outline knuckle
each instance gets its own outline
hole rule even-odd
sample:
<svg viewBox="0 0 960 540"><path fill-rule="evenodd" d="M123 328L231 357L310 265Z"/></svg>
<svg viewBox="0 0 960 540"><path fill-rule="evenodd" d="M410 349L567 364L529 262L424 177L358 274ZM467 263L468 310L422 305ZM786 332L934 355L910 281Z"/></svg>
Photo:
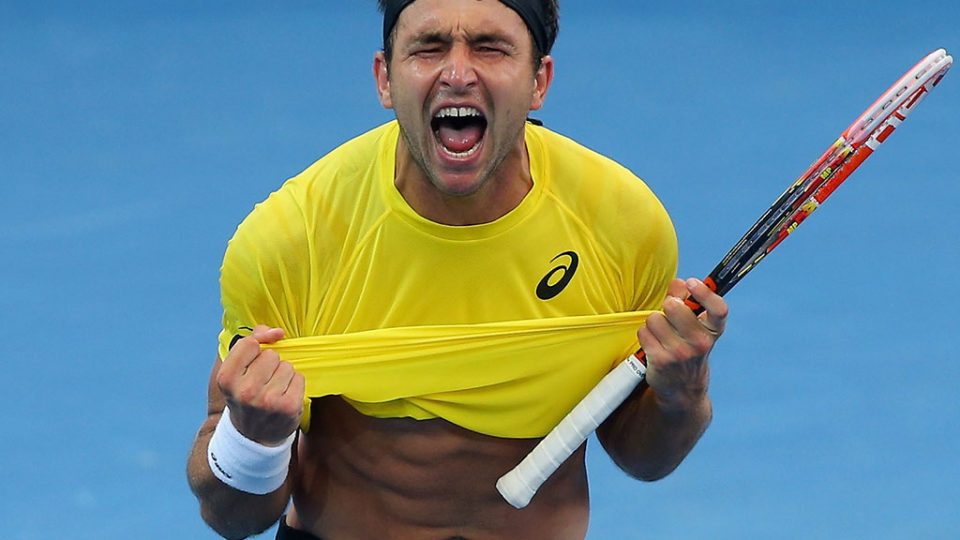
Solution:
<svg viewBox="0 0 960 540"><path fill-rule="evenodd" d="M301 403L305 393L305 378L300 372L295 372L291 383L291 387L295 385L296 393L301 401Z"/></svg>
<svg viewBox="0 0 960 540"><path fill-rule="evenodd" d="M292 364L281 360L278 360L277 374L285 377L289 377L294 371Z"/></svg>
<svg viewBox="0 0 960 540"><path fill-rule="evenodd" d="M658 329L661 329L665 327L669 324L665 315L659 312L655 312L649 316L646 322L645 328L652 333L656 333Z"/></svg>
<svg viewBox="0 0 960 540"><path fill-rule="evenodd" d="M711 350L713 341L710 336L703 334L698 334L691 345L692 345L691 350L694 352L693 356L704 356Z"/></svg>
<svg viewBox="0 0 960 540"><path fill-rule="evenodd" d="M636 333L639 343L643 344L649 341L652 336L649 329L648 330L645 326L638 329L637 334Z"/></svg>
<svg viewBox="0 0 960 540"><path fill-rule="evenodd" d="M278 394L271 393L264 396L262 402L263 409L278 417L289 418L294 418L299 416L299 405L297 401Z"/></svg>
<svg viewBox="0 0 960 540"><path fill-rule="evenodd" d="M647 362L658 369L662 369L670 365L674 361L673 352L663 347L653 347L647 349L648 353L647 358Z"/></svg>
<svg viewBox="0 0 960 540"><path fill-rule="evenodd" d="M268 354L261 353L251 362L248 368L248 372L255 372L261 377L269 377L276 368L278 361L277 359Z"/></svg>
<svg viewBox="0 0 960 540"><path fill-rule="evenodd" d="M688 342L680 342L675 348L673 352L675 360L685 359L689 359L698 355L694 346Z"/></svg>
<svg viewBox="0 0 960 540"><path fill-rule="evenodd" d="M238 363L242 363L242 359L248 358L255 353L259 345L252 337L247 337L238 341L228 352L226 356L223 360L223 369L233 370Z"/></svg>
<svg viewBox="0 0 960 540"><path fill-rule="evenodd" d="M302 413L302 399L285 399L279 411L286 416L292 418L298 418Z"/></svg>
<svg viewBox="0 0 960 540"><path fill-rule="evenodd" d="M226 395L231 395L235 392L235 388L237 383L234 372L226 370L221 370L217 375L216 382L221 391Z"/></svg>
<svg viewBox="0 0 960 540"><path fill-rule="evenodd" d="M261 397L261 405L264 410L272 412L279 410L277 404L278 400L276 396L270 393L268 393Z"/></svg>
<svg viewBox="0 0 960 540"><path fill-rule="evenodd" d="M677 297L670 297L663 303L663 312L666 314L667 318L678 312L679 309L682 305Z"/></svg>
<svg viewBox="0 0 960 540"><path fill-rule="evenodd" d="M246 404L253 404L257 402L259 397L259 389L254 387L251 385L242 385L240 388L236 389L234 396L239 402Z"/></svg>
<svg viewBox="0 0 960 540"><path fill-rule="evenodd" d="M662 356L652 352L647 355L646 359L648 370L652 370L657 371L661 370L663 366Z"/></svg>
<svg viewBox="0 0 960 540"><path fill-rule="evenodd" d="M265 364L273 365L274 367L281 362L279 355L275 350L269 349L265 349L260 352L259 356L259 360Z"/></svg>
<svg viewBox="0 0 960 540"><path fill-rule="evenodd" d="M252 351L259 347L259 344L253 336L246 336L238 341L230 350L227 357L234 357L251 354Z"/></svg>

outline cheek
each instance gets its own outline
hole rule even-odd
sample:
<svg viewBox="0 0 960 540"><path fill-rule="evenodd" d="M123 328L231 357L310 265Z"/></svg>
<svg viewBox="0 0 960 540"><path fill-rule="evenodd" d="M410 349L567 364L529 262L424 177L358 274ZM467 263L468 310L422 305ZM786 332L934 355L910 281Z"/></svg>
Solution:
<svg viewBox="0 0 960 540"><path fill-rule="evenodd" d="M512 124L525 122L527 116L531 110L533 104L532 91L528 92L524 89L514 87L511 91L505 92L501 95L492 95L494 102L496 116L499 116L504 129L512 129Z"/></svg>
<svg viewBox="0 0 960 540"><path fill-rule="evenodd" d="M395 113L399 116L408 116L412 100L410 95L410 91L408 87L404 85L402 81L395 80L391 82L390 95Z"/></svg>
<svg viewBox="0 0 960 540"><path fill-rule="evenodd" d="M418 111L422 109L430 89L430 85L425 83L422 79L411 77L395 78L391 84L391 96L393 100L395 108L403 107L409 111L411 109Z"/></svg>
<svg viewBox="0 0 960 540"><path fill-rule="evenodd" d="M508 103L511 110L521 109L528 112L532 104L535 93L535 80L530 78L526 73L521 77L509 77L497 78L495 82L491 81L490 90L495 102Z"/></svg>

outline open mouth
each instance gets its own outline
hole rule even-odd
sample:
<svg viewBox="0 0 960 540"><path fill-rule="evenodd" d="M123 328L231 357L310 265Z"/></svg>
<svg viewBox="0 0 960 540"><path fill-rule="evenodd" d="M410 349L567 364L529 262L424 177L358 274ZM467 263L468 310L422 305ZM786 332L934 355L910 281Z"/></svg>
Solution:
<svg viewBox="0 0 960 540"><path fill-rule="evenodd" d="M487 125L487 121L482 113L474 107L444 107L435 114L431 121L431 127L441 149L448 155L455 158L466 158L476 153L482 143Z"/></svg>

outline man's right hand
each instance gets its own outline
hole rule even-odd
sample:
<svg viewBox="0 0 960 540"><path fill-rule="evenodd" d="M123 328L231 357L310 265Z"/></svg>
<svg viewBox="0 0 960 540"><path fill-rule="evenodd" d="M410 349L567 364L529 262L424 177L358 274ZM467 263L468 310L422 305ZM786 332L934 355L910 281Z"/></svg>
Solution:
<svg viewBox="0 0 960 540"><path fill-rule="evenodd" d="M224 360L217 376L217 383L226 398L232 422L238 431L249 439L267 446L278 446L298 428L303 411L305 388L304 377L293 369L292 365L279 359L278 353L272 350L261 350L260 344L270 344L284 338L283 329L258 325L251 335L237 341Z"/></svg>

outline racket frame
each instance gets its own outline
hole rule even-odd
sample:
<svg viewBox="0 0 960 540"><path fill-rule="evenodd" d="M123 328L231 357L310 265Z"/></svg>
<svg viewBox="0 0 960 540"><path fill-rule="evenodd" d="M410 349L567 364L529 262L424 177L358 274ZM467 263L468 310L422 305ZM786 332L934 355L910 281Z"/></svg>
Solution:
<svg viewBox="0 0 960 540"><path fill-rule="evenodd" d="M910 69L864 111L816 161L781 195L730 250L703 282L721 297L727 292L779 245L849 177L892 133L943 77L952 64L952 58L942 48L928 55ZM497 481L497 489L507 502L519 510L527 505L540 487L559 467L634 390L646 377L646 355L641 348L608 373L521 462ZM703 311L703 307L691 298L684 301L697 315Z"/></svg>

